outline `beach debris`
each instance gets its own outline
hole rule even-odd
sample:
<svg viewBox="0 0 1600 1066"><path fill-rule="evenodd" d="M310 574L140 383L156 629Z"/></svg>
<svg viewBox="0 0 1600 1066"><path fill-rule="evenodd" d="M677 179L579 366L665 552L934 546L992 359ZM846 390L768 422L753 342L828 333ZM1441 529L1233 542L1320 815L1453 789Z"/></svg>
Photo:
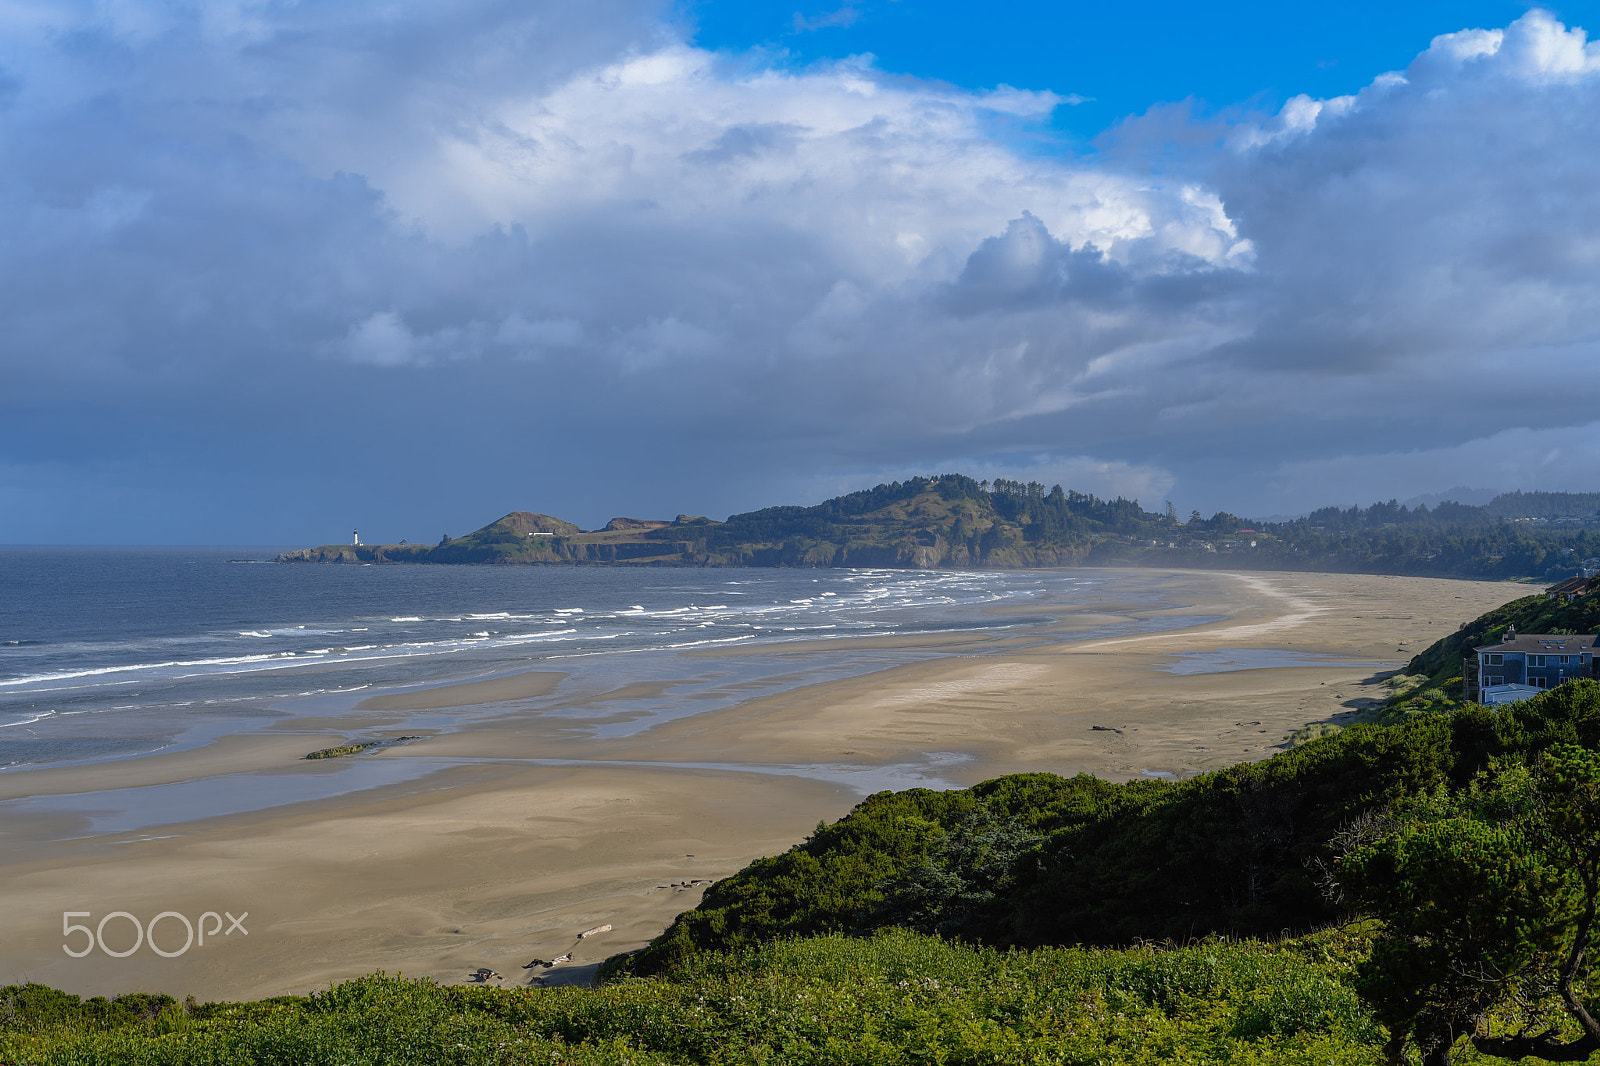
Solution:
<svg viewBox="0 0 1600 1066"><path fill-rule="evenodd" d="M485 967L481 967L468 976L481 983L491 980L503 980L501 975L489 968Z"/></svg>
<svg viewBox="0 0 1600 1066"><path fill-rule="evenodd" d="M1091 725L1091 731L1103 731L1112 732L1122 736L1123 730L1119 728L1100 725Z"/></svg>
<svg viewBox="0 0 1600 1066"><path fill-rule="evenodd" d="M609 922L586 930L577 934L579 940L581 940L600 933L611 931L613 927Z"/></svg>
<svg viewBox="0 0 1600 1066"><path fill-rule="evenodd" d="M342 757L364 753L373 749L384 748L413 742L427 738L417 735L406 735L397 737L371 741L353 742L312 752L301 758L308 760L317 760Z"/></svg>
<svg viewBox="0 0 1600 1066"><path fill-rule="evenodd" d="M379 741L369 741L345 744L340 746L322 749L306 754L302 759L309 760L316 760L336 758L357 754L378 745Z"/></svg>

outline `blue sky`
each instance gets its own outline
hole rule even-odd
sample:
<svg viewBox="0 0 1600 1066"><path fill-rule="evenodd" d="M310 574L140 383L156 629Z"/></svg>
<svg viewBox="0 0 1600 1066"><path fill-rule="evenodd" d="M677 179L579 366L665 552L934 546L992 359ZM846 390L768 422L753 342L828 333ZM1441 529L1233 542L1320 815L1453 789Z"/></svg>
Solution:
<svg viewBox="0 0 1600 1066"><path fill-rule="evenodd" d="M1227 5L978 5L909 0L785 4L720 0L355 0L335 6L244 0L192 6L142 0L103 5L27 0L0 13L0 543L298 543L343 538L434 540L527 508L595 527L615 515L714 514L817 499L892 478L954 470L1258 516L1453 488L1600 489L1600 48L1587 39L1600 4Z"/></svg>
<svg viewBox="0 0 1600 1066"><path fill-rule="evenodd" d="M1295 94L1330 97L1354 93L1384 71L1404 69L1436 34L1468 28L1505 26L1536 5L1518 2L1382 3L1365 0L1323 5L1237 0L1228 4L1166 3L1115 4L1078 2L981 4L951 0L862 0L856 3L798 3L779 0L699 0L681 6L697 45L737 53L753 48L766 48L797 65L871 53L884 70L976 88L1007 84L1085 98L1084 102L1057 110L1050 125L1082 144L1130 114L1191 97L1217 108L1250 103L1273 108ZM1542 5L1559 19L1589 26L1600 4Z"/></svg>

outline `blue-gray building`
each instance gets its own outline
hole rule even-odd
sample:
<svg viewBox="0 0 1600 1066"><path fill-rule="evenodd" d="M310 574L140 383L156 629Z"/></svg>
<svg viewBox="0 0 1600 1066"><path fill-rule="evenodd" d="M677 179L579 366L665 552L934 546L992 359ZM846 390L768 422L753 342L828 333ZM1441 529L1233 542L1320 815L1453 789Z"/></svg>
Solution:
<svg viewBox="0 0 1600 1066"><path fill-rule="evenodd" d="M1503 703L1525 698L1573 679L1600 677L1600 652L1596 635L1557 635L1519 634L1509 628L1501 642L1474 648L1475 662L1469 658L1464 676L1467 698L1485 704Z"/></svg>

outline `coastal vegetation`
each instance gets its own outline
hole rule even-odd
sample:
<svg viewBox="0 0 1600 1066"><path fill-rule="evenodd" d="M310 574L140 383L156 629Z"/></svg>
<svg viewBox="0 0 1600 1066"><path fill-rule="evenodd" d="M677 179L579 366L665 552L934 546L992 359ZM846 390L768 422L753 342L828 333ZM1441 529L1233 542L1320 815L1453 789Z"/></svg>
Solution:
<svg viewBox="0 0 1600 1066"><path fill-rule="evenodd" d="M0 1063L416 1062L663 1063L1396 1063L1414 1049L1427 1066L1531 1057L1577 1062L1600 1045L1587 1030L1600 860L1600 683L1577 680L1522 704L1436 713L1349 728L1253 764L1177 782L1012 775L960 791L879 793L785 854L761 860L716 885L643 953L613 958L598 989L450 987L374 974L321 993L242 1004L182 1004L156 994L85 1001L35 985L0 989Z"/></svg>
<svg viewBox="0 0 1600 1066"><path fill-rule="evenodd" d="M1559 744L1600 745L1600 683L1577 680L1526 703L1409 716L1394 724L1359 724L1291 748L1268 759L1178 781L1146 780L1112 783L1091 776L1013 775L957 791L879 793L782 855L762 859L710 888L699 907L683 914L642 954L621 965L647 974L703 950L735 949L775 937L864 932L890 924L997 945L1122 944L1138 939L1179 940L1210 935L1267 936L1286 930L1307 931L1348 915L1326 888L1336 856L1330 845L1349 825L1422 796L1482 787L1480 774L1536 765L1547 750Z"/></svg>
<svg viewBox="0 0 1600 1066"><path fill-rule="evenodd" d="M0 989L0 1063L915 1063L1406 1063L1586 1061L1600 1046L1591 958L1600 947L1600 681L1574 680L1524 702L1492 707L1449 702L1388 708L1382 717L1286 747L1266 760L1179 780L1104 781L1087 775L1013 774L960 790L880 792L784 853L758 860L715 885L644 950L608 959L597 988L489 988L370 975L312 995L241 1004L193 1004L149 994L86 1001L35 984ZM1527 597L1473 621L1412 660L1416 683L1433 685L1459 649L1517 623L1591 622L1591 602Z"/></svg>
<svg viewBox="0 0 1600 1066"><path fill-rule="evenodd" d="M643 1066L647 1064L784 1064L788 1066L905 1066L920 1064L1092 1063L1107 1066L1203 1061L1256 1066L1379 1066L1381 1034L1348 983L1365 944L1361 933L1337 932L1278 943L1214 941L1173 950L1145 946L1116 951L1053 948L1022 952L986 950L900 930L863 938L831 936L763 944L733 953L699 955L656 979L621 981L595 989L517 989L447 986L376 975L338 984L319 994L243 1004L179 1004L167 997L82 1001L36 985L0 989L0 1062L60 1066L135 1062L149 1066L382 1063Z"/></svg>
<svg viewBox="0 0 1600 1066"><path fill-rule="evenodd" d="M1571 681L1528 702L1493 708L1475 706L1357 725L1288 749L1267 760L1175 782L1019 775L957 791L880 793L782 855L762 859L715 886L642 953L610 961L612 976L666 974L707 953L741 952L778 938L870 935L892 926L1002 949L1300 934L1376 916L1375 948L1356 963L1350 984L1387 1032L1389 1062L1413 1044L1431 1066L1447 1063L1456 1038L1470 1037L1481 1051L1575 1062L1600 1049L1600 1032L1591 1033L1587 957L1599 939L1600 871L1600 682Z"/></svg>
<svg viewBox="0 0 1600 1066"><path fill-rule="evenodd" d="M1521 633L1554 634L1600 634L1600 596L1589 595L1568 600L1561 597L1537 594L1514 600L1467 623L1454 633L1437 641L1412 659L1404 673L1458 698L1461 694L1463 660L1474 648L1499 642L1509 628Z"/></svg>
<svg viewBox="0 0 1600 1066"><path fill-rule="evenodd" d="M1303 570L1507 579L1560 579L1600 559L1600 517L1593 494L1506 493L1482 508L1452 503L1409 508L1392 501L1361 508L1330 507L1287 521L1253 521L1225 512L1183 520L1170 508L1148 512L1134 499L1101 500L1093 495L1002 479L987 483L951 474L886 484L809 506L779 506L731 516L724 521L682 514L672 521L617 518L595 532L547 515L516 511L464 537L443 539L436 545L328 545L282 554L283 562L956 568L1117 565Z"/></svg>
<svg viewBox="0 0 1600 1066"><path fill-rule="evenodd" d="M1358 965L1355 986L1390 1034L1390 1058L1399 1060L1409 1040L1420 1048L1425 1066L1448 1066L1455 1040L1467 1034L1477 1049L1510 1058L1581 1062L1600 1049L1600 1031L1588 978L1600 900L1600 754L1579 745L1557 744L1530 766L1500 767L1480 775L1466 791L1417 796L1356 831L1358 845L1339 861L1341 886L1352 902L1383 921L1370 955ZM1500 1022L1500 1034L1491 1032L1491 1020Z"/></svg>
<svg viewBox="0 0 1600 1066"><path fill-rule="evenodd" d="M1556 634L1591 634L1600 632L1600 596L1590 595L1572 598L1542 594L1515 599L1462 625L1456 632L1438 640L1410 660L1404 671L1386 682L1391 692L1382 705L1364 716L1371 721L1395 722L1411 715L1456 709L1465 705L1463 661L1475 648L1499 642L1509 629L1521 633Z"/></svg>

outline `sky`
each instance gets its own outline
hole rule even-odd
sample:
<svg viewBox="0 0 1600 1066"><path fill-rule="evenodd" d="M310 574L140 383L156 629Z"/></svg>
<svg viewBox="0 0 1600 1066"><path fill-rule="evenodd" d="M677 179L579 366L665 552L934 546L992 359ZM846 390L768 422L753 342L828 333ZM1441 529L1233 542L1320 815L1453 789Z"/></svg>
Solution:
<svg viewBox="0 0 1600 1066"><path fill-rule="evenodd" d="M1600 45L1600 3L1231 5L762 0L348 0L344 3L4 0L0 19L0 543L299 544L459 536L515 509L542 511L594 528L613 516L713 515L824 498L886 480L954 471L1257 517L1452 489L1600 490Z"/></svg>

